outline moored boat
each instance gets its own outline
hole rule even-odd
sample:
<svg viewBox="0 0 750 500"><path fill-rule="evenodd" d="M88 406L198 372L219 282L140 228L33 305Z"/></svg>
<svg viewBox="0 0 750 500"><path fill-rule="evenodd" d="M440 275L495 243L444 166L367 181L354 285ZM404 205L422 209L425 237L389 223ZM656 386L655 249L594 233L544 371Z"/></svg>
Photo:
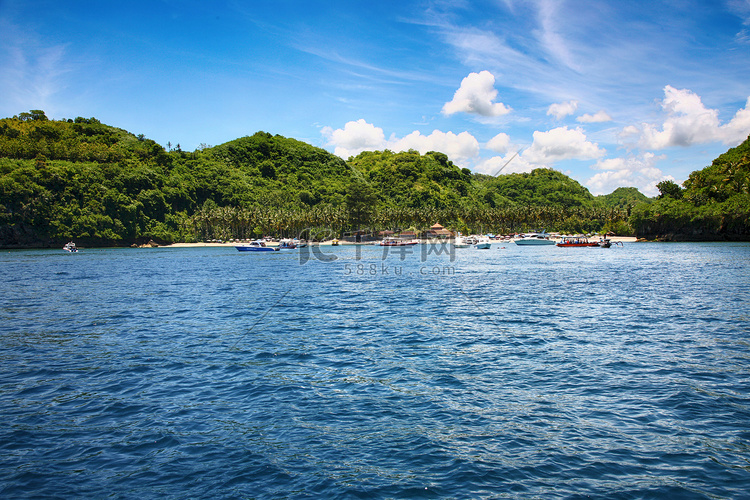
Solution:
<svg viewBox="0 0 750 500"><path fill-rule="evenodd" d="M455 248L468 248L470 245L466 238L462 236L459 232L455 237L451 242L451 243L454 247Z"/></svg>
<svg viewBox="0 0 750 500"><path fill-rule="evenodd" d="M617 245L622 246L624 245L621 241L612 241L611 239L604 237L606 238L601 238L598 242L598 246L602 248L609 248L614 245L617 246Z"/></svg>
<svg viewBox="0 0 750 500"><path fill-rule="evenodd" d="M489 239L487 238L482 238L477 241L476 246L477 249L490 249L491 247L491 243Z"/></svg>
<svg viewBox="0 0 750 500"><path fill-rule="evenodd" d="M514 240L517 245L554 245L555 241L550 239L548 234L543 231L540 233L529 233L523 234L521 238Z"/></svg>
<svg viewBox="0 0 750 500"><path fill-rule="evenodd" d="M413 240L402 240L395 238L391 237L387 237L382 240L379 244L379 246L406 246L417 245L419 241Z"/></svg>
<svg viewBox="0 0 750 500"><path fill-rule="evenodd" d="M245 252L271 252L279 250L277 246L276 248L267 246L264 240L256 240L251 242L247 245L235 246L238 251Z"/></svg>
<svg viewBox="0 0 750 500"><path fill-rule="evenodd" d="M563 237L561 241L557 243L557 247L598 247L599 243L595 241L593 242L589 241L587 237L581 235L577 236L567 236Z"/></svg>

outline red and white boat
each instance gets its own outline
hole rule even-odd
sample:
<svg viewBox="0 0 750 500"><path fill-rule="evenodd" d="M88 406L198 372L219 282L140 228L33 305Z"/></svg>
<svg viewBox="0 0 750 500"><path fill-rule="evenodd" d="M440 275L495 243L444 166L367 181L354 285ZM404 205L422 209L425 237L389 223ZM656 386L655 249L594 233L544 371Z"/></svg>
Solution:
<svg viewBox="0 0 750 500"><path fill-rule="evenodd" d="M557 243L557 247L598 247L600 243L596 242L590 242L587 237L583 236L564 236L561 241Z"/></svg>

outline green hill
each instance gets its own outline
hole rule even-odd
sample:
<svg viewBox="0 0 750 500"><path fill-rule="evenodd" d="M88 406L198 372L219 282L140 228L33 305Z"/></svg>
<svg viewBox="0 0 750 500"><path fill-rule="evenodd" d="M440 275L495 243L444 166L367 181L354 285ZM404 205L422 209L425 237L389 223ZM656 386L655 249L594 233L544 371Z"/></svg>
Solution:
<svg viewBox="0 0 750 500"><path fill-rule="evenodd" d="M657 185L661 193L654 202L639 205L634 208L630 222L639 236L652 239L692 241L697 240L750 240L750 137L743 143L721 155L706 168L692 172L681 187L670 181L665 181Z"/></svg>
<svg viewBox="0 0 750 500"><path fill-rule="evenodd" d="M644 203L649 201L649 198L644 195L636 187L619 187L609 194L599 196L596 198L606 206L619 208L627 210L639 204Z"/></svg>
<svg viewBox="0 0 750 500"><path fill-rule="evenodd" d="M719 157L710 167L692 174L683 188L662 182L663 196L650 201L634 188L620 188L607 196L593 197L582 185L560 172L549 169L491 177L457 167L442 153L375 151L362 153L347 162L324 150L299 141L263 132L192 152L165 149L154 141L99 122L94 117L50 121L40 109L0 120L0 247L53 246L72 238L84 245L128 245L153 239L160 242L257 237L264 234L295 235L306 228L333 230L336 234L355 229L383 230L410 227L424 229L436 222L461 231L516 232L540 227L567 232L610 230L653 237L667 233L697 235L704 238L748 235L748 142Z"/></svg>

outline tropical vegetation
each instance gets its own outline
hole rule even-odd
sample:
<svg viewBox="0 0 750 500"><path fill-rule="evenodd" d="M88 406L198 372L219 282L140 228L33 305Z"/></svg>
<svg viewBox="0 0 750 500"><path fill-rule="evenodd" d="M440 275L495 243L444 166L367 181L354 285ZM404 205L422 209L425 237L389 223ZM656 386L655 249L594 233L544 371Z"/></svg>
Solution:
<svg viewBox="0 0 750 500"><path fill-rule="evenodd" d="M748 237L749 184L748 141L716 159L711 166L692 174L682 187L666 181L659 185L661 195L651 200L633 188L620 188L609 195L594 197L574 179L550 169L491 177L457 167L442 153L375 151L362 153L346 161L326 151L297 140L261 132L213 147L204 145L190 153L168 143L167 149L147 138L104 124L92 117L50 121L41 109L0 120L0 247L49 246L72 239L88 245L130 245L152 240L160 243L254 238L262 235L323 237L347 233L406 229L422 230L437 222L457 231L509 233L541 228L569 232L610 231L648 237L719 239Z"/></svg>

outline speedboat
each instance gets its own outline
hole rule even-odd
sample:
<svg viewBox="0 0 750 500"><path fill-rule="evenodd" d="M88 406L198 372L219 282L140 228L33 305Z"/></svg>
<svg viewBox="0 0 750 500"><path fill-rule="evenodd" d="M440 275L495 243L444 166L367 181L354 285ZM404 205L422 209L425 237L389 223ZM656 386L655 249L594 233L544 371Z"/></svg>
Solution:
<svg viewBox="0 0 750 500"><path fill-rule="evenodd" d="M514 241L518 245L555 245L555 241L550 239L548 234L543 231L540 233L529 233L523 234L521 238Z"/></svg>
<svg viewBox="0 0 750 500"><path fill-rule="evenodd" d="M491 243L489 239L487 238L482 238L477 241L476 246L477 249L490 249L491 247Z"/></svg>
<svg viewBox="0 0 750 500"><path fill-rule="evenodd" d="M279 250L279 248L270 247L266 246L265 241L261 240L256 240L249 243L248 245L236 246L235 247L238 251L245 252L271 252Z"/></svg>
<svg viewBox="0 0 750 500"><path fill-rule="evenodd" d="M296 249L297 245L294 240L290 239L283 239L281 240L280 240L278 248L283 250L284 249Z"/></svg>
<svg viewBox="0 0 750 500"><path fill-rule="evenodd" d="M74 253L78 252L78 249L73 241L67 243L63 246L63 250L68 251L66 252Z"/></svg>

